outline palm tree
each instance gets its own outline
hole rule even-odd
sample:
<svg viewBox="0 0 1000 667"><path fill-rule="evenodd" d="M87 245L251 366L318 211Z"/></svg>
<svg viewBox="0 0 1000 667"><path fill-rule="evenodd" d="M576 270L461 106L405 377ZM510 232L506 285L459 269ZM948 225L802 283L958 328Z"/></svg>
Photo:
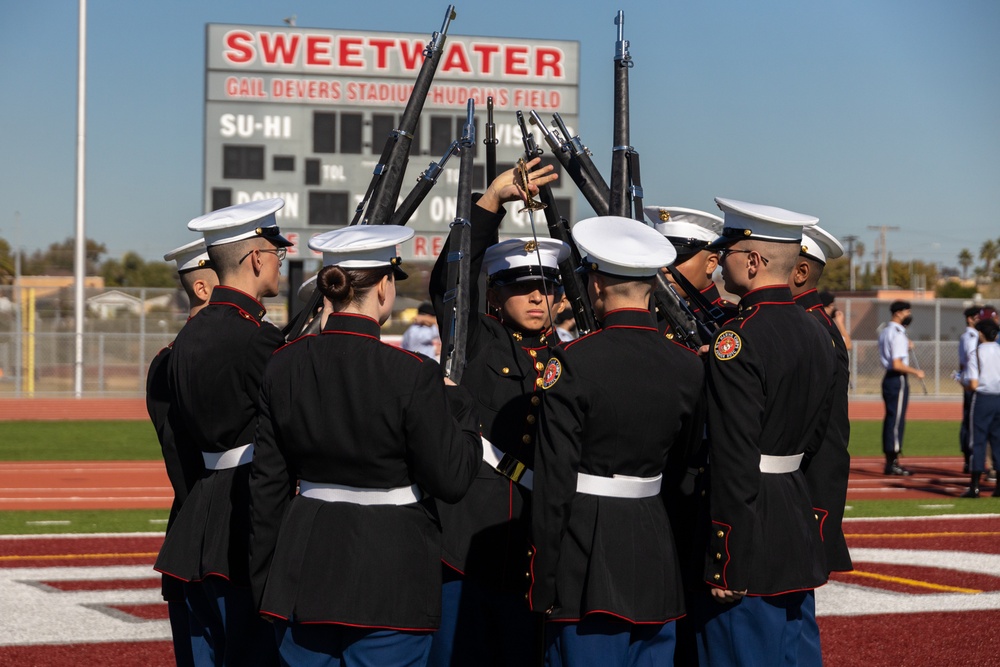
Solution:
<svg viewBox="0 0 1000 667"><path fill-rule="evenodd" d="M984 275L988 277L992 276L992 265L1000 252L1000 245L996 242L992 240L987 240L981 247L979 256L984 262Z"/></svg>
<svg viewBox="0 0 1000 667"><path fill-rule="evenodd" d="M972 253L967 249L962 249L958 256L958 261L962 269L962 276L963 282L967 277L968 268L973 264L974 260Z"/></svg>

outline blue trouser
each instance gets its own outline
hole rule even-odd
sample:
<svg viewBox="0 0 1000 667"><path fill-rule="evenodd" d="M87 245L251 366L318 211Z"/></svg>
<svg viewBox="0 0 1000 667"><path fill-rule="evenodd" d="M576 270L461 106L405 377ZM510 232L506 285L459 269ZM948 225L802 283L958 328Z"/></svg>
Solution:
<svg viewBox="0 0 1000 667"><path fill-rule="evenodd" d="M883 451L887 461L893 461L901 454L909 392L907 378L905 374L890 372L885 373L882 383L882 395L885 405L885 415L883 423L882 437Z"/></svg>
<svg viewBox="0 0 1000 667"><path fill-rule="evenodd" d="M972 399L975 392L968 389L963 389L963 410L959 436L960 440L960 448L966 463L970 463L970 459L972 451L972 444L970 424Z"/></svg>
<svg viewBox="0 0 1000 667"><path fill-rule="evenodd" d="M535 664L538 644L538 621L530 611L523 595L493 591L470 579L462 577L449 568L445 568L442 589L442 614L439 629L434 634L428 664L432 667L458 667L468 665L502 665L513 667Z"/></svg>
<svg viewBox="0 0 1000 667"><path fill-rule="evenodd" d="M413 632L355 627L333 624L301 624L276 621L274 625L274 635L277 640L282 665L293 667L420 667L426 666L432 635L428 632Z"/></svg>
<svg viewBox="0 0 1000 667"><path fill-rule="evenodd" d="M171 630L173 649L177 667L193 667L195 663L192 647L191 617L186 602L177 600L167 600L168 616Z"/></svg>
<svg viewBox="0 0 1000 667"><path fill-rule="evenodd" d="M997 449L1000 444L1000 394L989 394L981 392L975 392L971 413L970 426L973 442L970 472L985 472L987 443L993 447L995 459Z"/></svg>
<svg viewBox="0 0 1000 667"><path fill-rule="evenodd" d="M799 645L798 662L799 667L823 667L819 625L816 618L815 597L814 591L807 591L801 608L803 620L803 626L801 638Z"/></svg>
<svg viewBox="0 0 1000 667"><path fill-rule="evenodd" d="M603 615L591 615L575 623L553 621L545 624L545 667L574 667L591 665L595 667L671 667L674 663L674 654L676 642L675 625L673 621L662 624L636 624Z"/></svg>
<svg viewBox="0 0 1000 667"><path fill-rule="evenodd" d="M707 593L699 598L697 611L699 664L714 667L790 667L820 665L821 661L810 646L803 647L804 621L803 609L813 592L801 591L772 596L746 596L737 602L720 604Z"/></svg>
<svg viewBox="0 0 1000 667"><path fill-rule="evenodd" d="M221 577L208 577L200 582L188 582L184 584L184 591L191 619L191 644L195 664L199 666L226 666L241 667L255 665L276 665L278 660L273 631L269 623L262 619L255 608L249 588L237 587Z"/></svg>

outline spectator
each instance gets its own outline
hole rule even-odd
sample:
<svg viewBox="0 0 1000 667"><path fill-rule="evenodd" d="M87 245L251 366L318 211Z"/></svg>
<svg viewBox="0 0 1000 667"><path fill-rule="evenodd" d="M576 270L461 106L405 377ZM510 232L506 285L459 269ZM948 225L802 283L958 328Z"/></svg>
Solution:
<svg viewBox="0 0 1000 667"><path fill-rule="evenodd" d="M994 444L1000 441L1000 346L997 342L997 337L1000 326L990 318L978 322L975 327L978 333L980 344L970 352L967 362L967 374L969 387L975 394L973 398L970 421L972 432L973 450L970 467L970 487L961 497L968 498L977 498L980 494L980 479L985 468L986 449L987 441ZM1000 491L994 488L993 497L1000 497Z"/></svg>
<svg viewBox="0 0 1000 667"><path fill-rule="evenodd" d="M971 434L969 429L970 411L974 391L968 387L967 366L969 355L976 347L979 341L979 334L975 326L980 309L976 307L969 307L964 312L966 328L959 338L958 347L959 364L958 379L963 387L963 407L962 420L960 428L960 450L964 458L963 473L969 473L972 450Z"/></svg>
<svg viewBox="0 0 1000 667"><path fill-rule="evenodd" d="M880 333L878 342L882 365L886 370L882 385L882 394L885 405L885 417L883 423L882 441L886 462L884 471L885 475L910 476L911 472L901 466L898 459L902 449L906 413L909 394L908 375L913 375L920 379L924 378L924 371L910 365L910 342L906 333L906 327L912 322L911 307L909 302L897 300L890 304L891 320Z"/></svg>
<svg viewBox="0 0 1000 667"><path fill-rule="evenodd" d="M826 314L837 327L844 341L847 351L852 350L852 342L846 326L844 313L837 306L835 302L835 297L830 291L821 291L818 295Z"/></svg>
<svg viewBox="0 0 1000 667"><path fill-rule="evenodd" d="M430 302L424 302L418 307L417 314L413 322L404 333L401 343L401 347L406 350L422 354L432 359L439 360L441 342L434 309Z"/></svg>
<svg viewBox="0 0 1000 667"><path fill-rule="evenodd" d="M574 313L568 304L555 318L556 332L561 342L568 342L576 339L578 335Z"/></svg>

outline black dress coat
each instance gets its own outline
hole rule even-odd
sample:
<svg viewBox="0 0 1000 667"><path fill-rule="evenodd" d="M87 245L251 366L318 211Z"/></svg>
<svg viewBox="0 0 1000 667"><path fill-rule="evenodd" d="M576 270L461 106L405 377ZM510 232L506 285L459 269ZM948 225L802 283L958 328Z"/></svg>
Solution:
<svg viewBox="0 0 1000 667"><path fill-rule="evenodd" d="M264 318L266 311L258 301L241 291L220 284L214 288L209 305L188 321L175 340L167 369L171 403L171 421L187 434L183 442L177 439L177 445L189 451L220 453L253 442L257 416L260 383L265 366L274 350L284 342L280 331ZM222 470L208 470L196 481L167 534L154 569L184 581L199 581L210 575L222 577L239 586L248 586L249 508L248 488L249 464Z"/></svg>
<svg viewBox="0 0 1000 667"><path fill-rule="evenodd" d="M635 499L590 495L576 492L578 472L607 477L618 475L650 478L662 473L664 488L675 488L686 473L688 458L701 442L704 424L703 363L694 352L680 345L662 340L650 311L622 309L606 314L601 330L578 339L558 350L546 369L542 424L536 461L533 532L536 551L531 566L531 609L548 613L549 620L575 621L590 613L604 613L635 623L662 623L685 614L683 588L676 546L664 503L660 496Z"/></svg>
<svg viewBox="0 0 1000 667"><path fill-rule="evenodd" d="M297 623L331 623L405 630L431 630L439 625L441 596L440 531L433 498L455 503L464 495L478 469L482 454L471 398L459 387L446 387L437 362L380 342L378 322L362 315L332 314L321 334L304 336L276 351L268 366L261 389L261 410L250 483L252 520L251 571L253 593L262 613ZM294 495L298 480L373 489L391 489L418 484L426 497L407 505L361 505L348 502L334 502Z"/></svg>
<svg viewBox="0 0 1000 667"><path fill-rule="evenodd" d="M791 473L761 473L761 455L790 456L818 451L823 444L837 378L836 356L829 334L814 318L793 302L788 286L761 287L746 294L740 302L740 314L717 333L707 366L709 456L711 469L710 510L712 523L705 560L705 580L712 586L761 596L814 588L826 582L827 575L818 513L814 511L810 491L801 468Z"/></svg>

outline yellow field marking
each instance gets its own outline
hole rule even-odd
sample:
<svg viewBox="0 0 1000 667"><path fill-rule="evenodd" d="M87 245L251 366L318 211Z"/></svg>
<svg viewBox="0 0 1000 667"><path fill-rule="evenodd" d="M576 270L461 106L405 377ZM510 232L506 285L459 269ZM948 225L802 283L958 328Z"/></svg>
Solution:
<svg viewBox="0 0 1000 667"><path fill-rule="evenodd" d="M0 556L0 562L5 562L21 560L64 560L87 559L118 558L148 558L157 556L159 552L136 552L132 553L116 553L94 554L63 554L41 555L14 555Z"/></svg>
<svg viewBox="0 0 1000 667"><path fill-rule="evenodd" d="M901 538L908 539L929 538L950 537L963 536L980 537L995 536L1000 535L1000 531L957 531L955 532L904 533L845 533L845 538Z"/></svg>
<svg viewBox="0 0 1000 667"><path fill-rule="evenodd" d="M844 573L847 574L900 584L940 591L964 593L969 594L978 594L984 592L980 590L956 587L899 577L854 570Z"/></svg>

